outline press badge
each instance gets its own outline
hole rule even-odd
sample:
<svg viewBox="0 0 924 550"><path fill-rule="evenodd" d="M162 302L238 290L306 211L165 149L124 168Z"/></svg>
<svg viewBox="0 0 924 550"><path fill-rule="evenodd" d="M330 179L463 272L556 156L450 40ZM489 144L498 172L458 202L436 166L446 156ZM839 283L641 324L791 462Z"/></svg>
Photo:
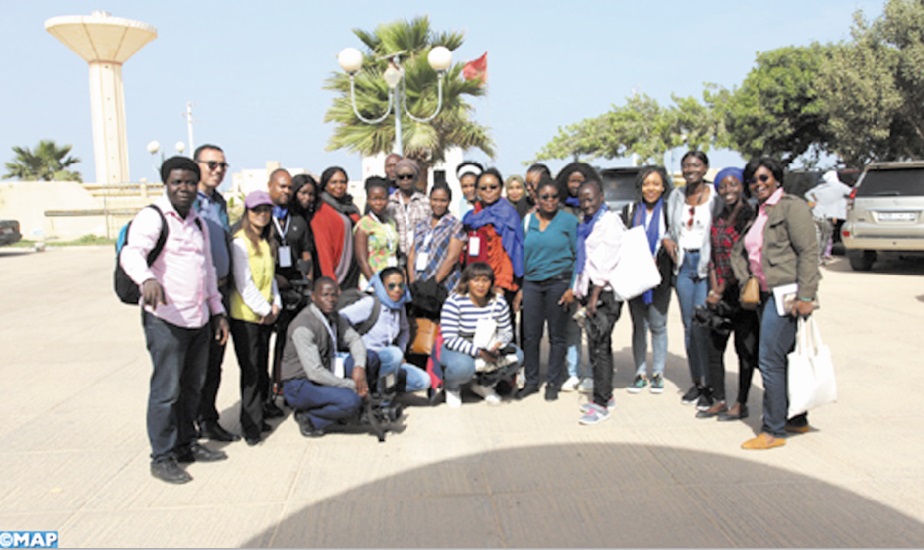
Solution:
<svg viewBox="0 0 924 550"><path fill-rule="evenodd" d="M286 245L278 248L279 267L284 268L288 268L292 266L292 258L291 251L290 247Z"/></svg>
<svg viewBox="0 0 924 550"><path fill-rule="evenodd" d="M480 236L470 236L468 246L469 256L478 256L480 252Z"/></svg>
<svg viewBox="0 0 924 550"><path fill-rule="evenodd" d="M349 353L343 352L336 352L335 359L333 367L333 374L339 378L345 378L345 361L348 356L349 358Z"/></svg>
<svg viewBox="0 0 924 550"><path fill-rule="evenodd" d="M415 267L416 271L421 272L425 271L428 264L428 252L419 252L416 258Z"/></svg>

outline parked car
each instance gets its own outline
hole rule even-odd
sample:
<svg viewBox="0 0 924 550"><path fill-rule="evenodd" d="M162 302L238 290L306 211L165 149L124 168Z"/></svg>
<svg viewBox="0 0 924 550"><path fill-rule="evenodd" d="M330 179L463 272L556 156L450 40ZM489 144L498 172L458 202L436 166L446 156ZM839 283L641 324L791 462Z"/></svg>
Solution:
<svg viewBox="0 0 924 550"><path fill-rule="evenodd" d="M22 236L20 232L20 225L18 221L14 220L0 220L0 246L12 244L21 240Z"/></svg>
<svg viewBox="0 0 924 550"><path fill-rule="evenodd" d="M840 229L852 270L867 271L871 270L880 253L921 254L924 250L924 162L898 162L894 163L873 163L866 167L848 200L847 220Z"/></svg>
<svg viewBox="0 0 924 550"><path fill-rule="evenodd" d="M609 209L619 213L626 204L629 204L637 200L635 185L636 179L642 168L637 166L610 168L599 170L603 185L604 199Z"/></svg>

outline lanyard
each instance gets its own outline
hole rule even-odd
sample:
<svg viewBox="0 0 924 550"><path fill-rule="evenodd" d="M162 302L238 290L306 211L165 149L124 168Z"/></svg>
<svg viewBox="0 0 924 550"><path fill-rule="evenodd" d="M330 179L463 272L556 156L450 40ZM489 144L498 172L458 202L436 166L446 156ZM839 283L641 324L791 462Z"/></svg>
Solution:
<svg viewBox="0 0 924 550"><path fill-rule="evenodd" d="M283 242L285 242L286 235L290 224L290 219L287 214L286 219L285 227L281 226L278 220L274 215L273 221L278 231L282 238Z"/></svg>
<svg viewBox="0 0 924 550"><path fill-rule="evenodd" d="M332 341L332 348L333 354L335 357L338 348L336 335L330 324L329 320L319 311L315 308L312 308L313 313L322 321L330 336Z"/></svg>

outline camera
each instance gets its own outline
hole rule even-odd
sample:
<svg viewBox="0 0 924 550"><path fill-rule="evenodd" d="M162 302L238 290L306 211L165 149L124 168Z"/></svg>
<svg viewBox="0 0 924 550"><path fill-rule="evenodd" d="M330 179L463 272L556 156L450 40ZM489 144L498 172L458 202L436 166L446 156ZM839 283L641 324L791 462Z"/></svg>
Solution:
<svg viewBox="0 0 924 550"><path fill-rule="evenodd" d="M714 309L710 308L706 305L700 305L695 308L693 318L694 324L721 334L727 334L731 332L733 325L731 318L732 312L731 308L724 302L719 302Z"/></svg>
<svg viewBox="0 0 924 550"><path fill-rule="evenodd" d="M380 375L374 388L370 393L361 419L363 423L368 423L380 442L384 442L387 432L393 430L403 417L403 405L395 400L401 386L407 383L401 379L407 377L402 369L397 371Z"/></svg>

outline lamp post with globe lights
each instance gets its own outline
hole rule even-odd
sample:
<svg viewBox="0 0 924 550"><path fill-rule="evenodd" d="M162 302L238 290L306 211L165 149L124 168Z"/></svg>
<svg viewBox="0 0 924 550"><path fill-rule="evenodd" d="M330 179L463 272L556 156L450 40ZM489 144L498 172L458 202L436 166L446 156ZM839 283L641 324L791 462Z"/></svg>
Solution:
<svg viewBox="0 0 924 550"><path fill-rule="evenodd" d="M147 144L147 150L152 156L152 165L159 181L160 175L160 167L166 159L163 151L160 142L153 140ZM177 154L181 154L185 151L186 147L182 141L177 141L174 146ZM157 163L157 154L160 153L160 164Z"/></svg>
<svg viewBox="0 0 924 550"><path fill-rule="evenodd" d="M401 55L406 52L398 52L388 55L389 61L388 67L384 72L383 77L389 89L388 105L384 114L377 118L367 118L361 114L356 104L355 75L361 70L363 62L363 54L355 48L344 48L338 55L338 62L350 79L350 98L354 114L364 123L374 125L383 122L394 111L395 117L395 134L394 153L404 156L401 121L404 113L415 122L426 123L434 119L442 109L444 77L452 62L452 52L447 48L439 46L431 49L427 57L429 64L437 73L437 106L431 115L424 117L417 117L407 110L405 72L401 64Z"/></svg>

